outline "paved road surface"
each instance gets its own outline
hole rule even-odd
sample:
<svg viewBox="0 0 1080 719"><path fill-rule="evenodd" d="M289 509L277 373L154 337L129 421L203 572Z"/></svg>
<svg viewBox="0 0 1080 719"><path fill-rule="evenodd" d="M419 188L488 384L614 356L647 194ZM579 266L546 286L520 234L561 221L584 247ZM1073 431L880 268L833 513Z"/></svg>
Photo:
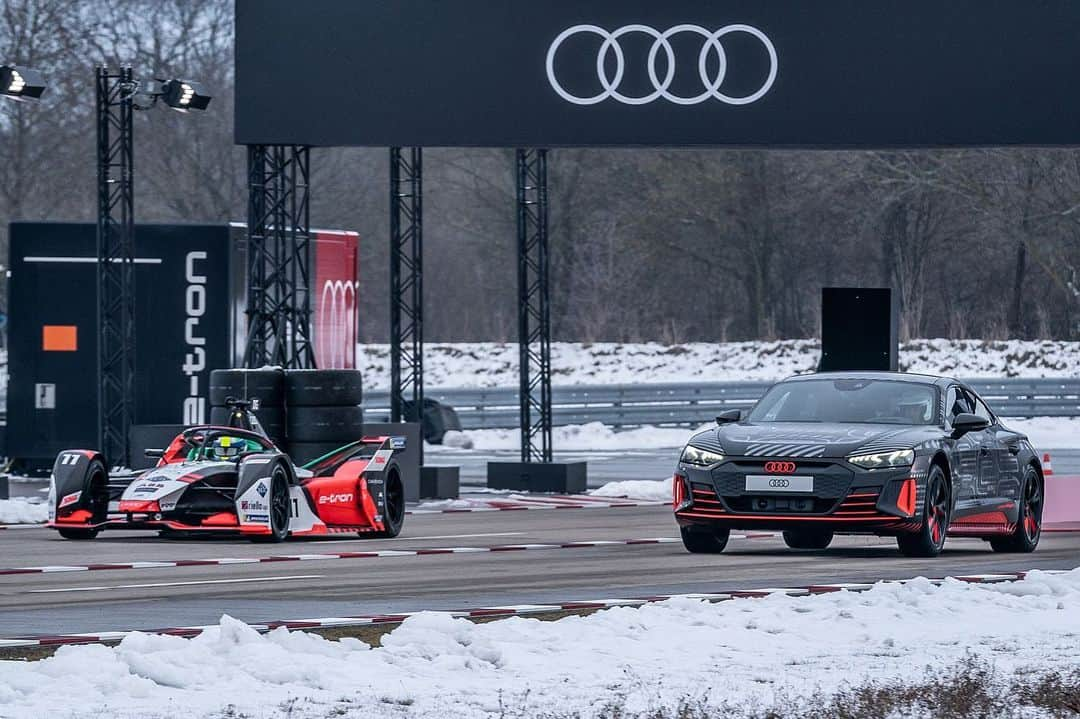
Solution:
<svg viewBox="0 0 1080 719"><path fill-rule="evenodd" d="M1049 568L1070 569L1080 566L1080 534L1048 534L1034 555L997 555L979 540L950 540L946 554L934 561L900 558L891 540L857 537L841 538L826 552L792 553L777 538L733 539L726 554L717 556L688 555L679 544L626 545L583 548L348 559L10 575L0 577L0 636L154 628L212 623L225 613L251 622L351 615L689 592L719 592L738 589ZM94 542L68 542L47 529L0 530L0 567L256 557L390 549L473 547L514 544L677 537L670 511L666 506L633 508L506 512L410 516L404 536L395 540L334 539L259 546L236 540L166 541L151 533L106 533Z"/></svg>

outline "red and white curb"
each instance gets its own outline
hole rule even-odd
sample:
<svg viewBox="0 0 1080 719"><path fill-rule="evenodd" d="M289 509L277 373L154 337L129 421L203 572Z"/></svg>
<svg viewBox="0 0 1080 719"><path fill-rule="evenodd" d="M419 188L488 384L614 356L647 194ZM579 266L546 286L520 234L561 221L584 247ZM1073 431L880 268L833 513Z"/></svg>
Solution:
<svg viewBox="0 0 1080 719"><path fill-rule="evenodd" d="M0 576L95 571L135 570L228 565L277 563L281 562L392 558L462 554L491 553L504 553L524 551L613 547L643 545L676 544L682 540L672 537L598 540L557 543L531 543L462 547L437 547L346 552L293 554L258 557L213 558L88 564L84 565L54 565L7 568L0 568ZM732 539L754 539L775 537L774 533L754 533L750 534L733 534Z"/></svg>
<svg viewBox="0 0 1080 719"><path fill-rule="evenodd" d="M802 597L846 591L859 592L870 590L876 583L835 583L783 588L758 588L718 593L695 593L628 598L610 598L557 603L510 605L434 612L460 618L481 618L523 616L566 611L599 610L617 607L636 607L676 599L702 600L715 603L744 598L762 598L775 595ZM218 625L208 625L141 630L23 636L0 639L0 649L39 646L52 646L122 641L128 635L137 633L194 637ZM390 614L298 619L253 624L249 625L261 633L283 628L294 630L398 624L415 615L432 612L403 612ZM929 580L937 585L952 580L978 584L994 584L1023 580L1028 572L966 575ZM906 583L915 580L882 580L879 584ZM1046 574L1065 574L1069 570L1040 570Z"/></svg>
<svg viewBox="0 0 1080 719"><path fill-rule="evenodd" d="M506 497L487 499L468 498L459 500L445 500L451 506L426 508L423 503L415 509L407 510L406 514L413 515L442 514L507 511L568 509L603 509L665 506L671 503L666 500L637 500L579 495L511 495ZM441 504L432 501L429 505Z"/></svg>

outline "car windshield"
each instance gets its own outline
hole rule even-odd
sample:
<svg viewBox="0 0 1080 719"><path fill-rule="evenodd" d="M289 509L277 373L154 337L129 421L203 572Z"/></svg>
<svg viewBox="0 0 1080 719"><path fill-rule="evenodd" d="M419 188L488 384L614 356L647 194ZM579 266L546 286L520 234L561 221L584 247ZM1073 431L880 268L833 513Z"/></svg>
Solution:
<svg viewBox="0 0 1080 719"><path fill-rule="evenodd" d="M879 423L905 425L928 425L936 423L936 389L931 385L910 382L870 379L814 379L781 383L771 388L750 413L749 420L756 423L782 422Z"/></svg>

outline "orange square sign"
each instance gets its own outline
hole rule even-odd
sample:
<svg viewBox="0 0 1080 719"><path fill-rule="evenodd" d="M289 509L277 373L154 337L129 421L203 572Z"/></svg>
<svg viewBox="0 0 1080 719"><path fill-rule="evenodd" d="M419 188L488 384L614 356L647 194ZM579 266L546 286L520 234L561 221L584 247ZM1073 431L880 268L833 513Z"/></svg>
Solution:
<svg viewBox="0 0 1080 719"><path fill-rule="evenodd" d="M42 348L44 351L71 352L77 351L77 326L65 326L45 325L43 328Z"/></svg>

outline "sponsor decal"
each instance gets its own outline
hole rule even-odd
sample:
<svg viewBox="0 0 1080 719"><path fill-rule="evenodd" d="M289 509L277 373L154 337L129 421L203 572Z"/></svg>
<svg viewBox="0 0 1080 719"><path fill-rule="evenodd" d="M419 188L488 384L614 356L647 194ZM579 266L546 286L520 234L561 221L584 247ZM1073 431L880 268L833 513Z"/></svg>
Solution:
<svg viewBox="0 0 1080 719"><path fill-rule="evenodd" d="M76 503L80 500L81 496L81 491L79 491L74 493L67 495L61 499L61 500L58 506L62 508Z"/></svg>
<svg viewBox="0 0 1080 719"><path fill-rule="evenodd" d="M269 511L269 505L260 501L251 501L245 500L241 502L241 510L264 511Z"/></svg>
<svg viewBox="0 0 1080 719"><path fill-rule="evenodd" d="M269 516L266 514L248 514L243 517L246 522L265 523L269 522Z"/></svg>
<svg viewBox="0 0 1080 719"><path fill-rule="evenodd" d="M206 347L206 337L201 335L199 329L200 319L205 315L207 307L207 279L205 275L197 274L195 265L197 261L206 261L208 256L205 251L194 251L188 253L185 259L185 277L187 284L185 292L185 310L186 316L184 330L185 345L187 352L181 370L189 381L188 396L183 400L182 411L182 422L187 425L206 424L206 398L202 396L201 381L202 376L207 370Z"/></svg>
<svg viewBox="0 0 1080 719"><path fill-rule="evenodd" d="M794 462L786 461L771 461L765 463L764 470L769 473L780 474L791 474L795 472L797 468L796 464Z"/></svg>
<svg viewBox="0 0 1080 719"><path fill-rule="evenodd" d="M319 504L347 504L353 502L355 496L351 493L340 493L320 496Z"/></svg>
<svg viewBox="0 0 1080 719"><path fill-rule="evenodd" d="M177 505L177 501L160 501L159 504L160 509L164 512L171 511L175 509Z"/></svg>
<svg viewBox="0 0 1080 719"><path fill-rule="evenodd" d="M262 497L265 497L268 491L265 483L261 481L256 485L258 494Z"/></svg>
<svg viewBox="0 0 1080 719"><path fill-rule="evenodd" d="M406 448L406 437L390 437L390 447L395 450L402 449Z"/></svg>

